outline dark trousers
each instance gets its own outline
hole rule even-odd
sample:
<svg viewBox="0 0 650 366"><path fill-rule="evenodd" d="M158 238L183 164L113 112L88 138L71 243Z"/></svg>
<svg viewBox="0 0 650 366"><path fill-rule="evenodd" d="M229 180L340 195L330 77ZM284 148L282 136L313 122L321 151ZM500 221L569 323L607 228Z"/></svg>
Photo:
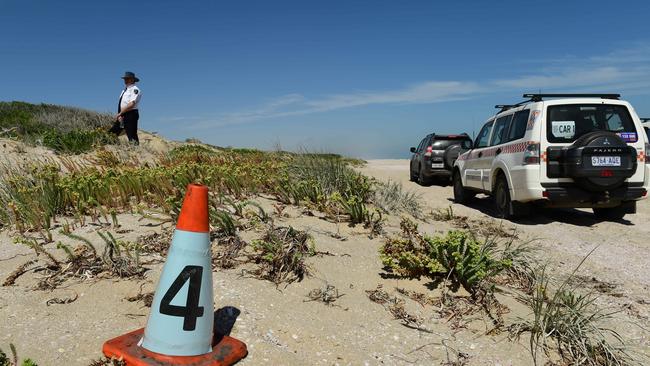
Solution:
<svg viewBox="0 0 650 366"><path fill-rule="evenodd" d="M127 112L122 115L123 119L123 123L118 122L120 121L115 121L109 132L113 133L118 136L124 131L125 131L129 141L133 142L138 146L139 142L137 131L137 124L139 119L139 115L138 110L132 110Z"/></svg>

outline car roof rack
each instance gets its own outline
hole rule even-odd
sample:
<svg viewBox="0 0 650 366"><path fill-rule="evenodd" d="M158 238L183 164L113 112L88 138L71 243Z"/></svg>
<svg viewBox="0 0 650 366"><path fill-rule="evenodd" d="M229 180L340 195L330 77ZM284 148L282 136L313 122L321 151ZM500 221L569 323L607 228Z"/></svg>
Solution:
<svg viewBox="0 0 650 366"><path fill-rule="evenodd" d="M508 110L525 104L531 101L527 100L519 103L513 104L503 104L495 105L495 109L496 108L500 109L500 112L503 112Z"/></svg>
<svg viewBox="0 0 650 366"><path fill-rule="evenodd" d="M531 101L536 102L541 101L545 98L591 98L614 99L619 99L621 94L567 94L559 93L561 94L533 93L527 93L522 95L525 98L529 98Z"/></svg>

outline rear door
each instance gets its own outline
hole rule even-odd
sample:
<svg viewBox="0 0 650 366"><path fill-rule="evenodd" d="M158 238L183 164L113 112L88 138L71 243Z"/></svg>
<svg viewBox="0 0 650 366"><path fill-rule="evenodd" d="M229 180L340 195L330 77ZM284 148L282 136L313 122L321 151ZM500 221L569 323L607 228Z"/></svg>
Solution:
<svg viewBox="0 0 650 366"><path fill-rule="evenodd" d="M473 149L466 160L465 165L465 176L466 186L481 190L483 189L482 178L481 161L484 157L484 151L488 148L490 135L494 121L490 119L482 128L476 138Z"/></svg>
<svg viewBox="0 0 650 366"><path fill-rule="evenodd" d="M502 145L507 142L508 134L513 115L512 113L507 115L498 117L495 121L489 144L490 149L485 149L483 158L479 162L479 167L482 171L482 186L484 190L491 191L493 183L492 180L492 168L496 159L500 159L503 152Z"/></svg>
<svg viewBox="0 0 650 366"><path fill-rule="evenodd" d="M421 162L422 161L424 146L428 140L429 136L428 136L421 140L421 141L416 149L416 150L411 159L411 170L414 172L418 173Z"/></svg>
<svg viewBox="0 0 650 366"><path fill-rule="evenodd" d="M639 157L644 153L643 135L645 131L635 123L633 116L633 109L626 102L610 100L605 102L598 100L573 99L560 101L546 101L541 134L543 138L542 152L550 146L568 146L574 143L580 136L593 131L609 131L615 133L625 141L630 146L634 147L637 151L637 162L643 160ZM542 168L542 182L546 183L555 182L571 182L572 178L550 178L546 163ZM643 164L638 164L634 175L628 178L628 182L643 182L645 174Z"/></svg>

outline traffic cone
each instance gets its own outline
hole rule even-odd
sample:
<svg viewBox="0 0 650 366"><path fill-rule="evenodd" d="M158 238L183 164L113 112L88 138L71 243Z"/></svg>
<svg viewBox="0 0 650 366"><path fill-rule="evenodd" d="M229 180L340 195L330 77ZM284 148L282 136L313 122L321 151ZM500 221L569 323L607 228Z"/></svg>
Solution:
<svg viewBox="0 0 650 366"><path fill-rule="evenodd" d="M125 360L127 366L166 365L232 365L247 355L246 344L231 337L225 336L218 340L213 335L213 323L214 313L208 214L208 190L206 186L191 184L188 186L167 258L154 297L146 328L137 330L108 341L103 345L103 352L107 357Z"/></svg>

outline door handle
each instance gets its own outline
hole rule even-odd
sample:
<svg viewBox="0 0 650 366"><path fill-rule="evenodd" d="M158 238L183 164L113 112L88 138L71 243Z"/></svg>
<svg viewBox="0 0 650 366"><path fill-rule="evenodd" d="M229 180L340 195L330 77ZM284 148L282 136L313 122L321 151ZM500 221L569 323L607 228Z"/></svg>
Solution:
<svg viewBox="0 0 650 366"><path fill-rule="evenodd" d="M498 148L495 153L497 155L501 153L502 151L502 149L500 148Z"/></svg>
<svg viewBox="0 0 650 366"><path fill-rule="evenodd" d="M478 155L479 159L481 156L482 158L483 152L479 152Z"/></svg>

